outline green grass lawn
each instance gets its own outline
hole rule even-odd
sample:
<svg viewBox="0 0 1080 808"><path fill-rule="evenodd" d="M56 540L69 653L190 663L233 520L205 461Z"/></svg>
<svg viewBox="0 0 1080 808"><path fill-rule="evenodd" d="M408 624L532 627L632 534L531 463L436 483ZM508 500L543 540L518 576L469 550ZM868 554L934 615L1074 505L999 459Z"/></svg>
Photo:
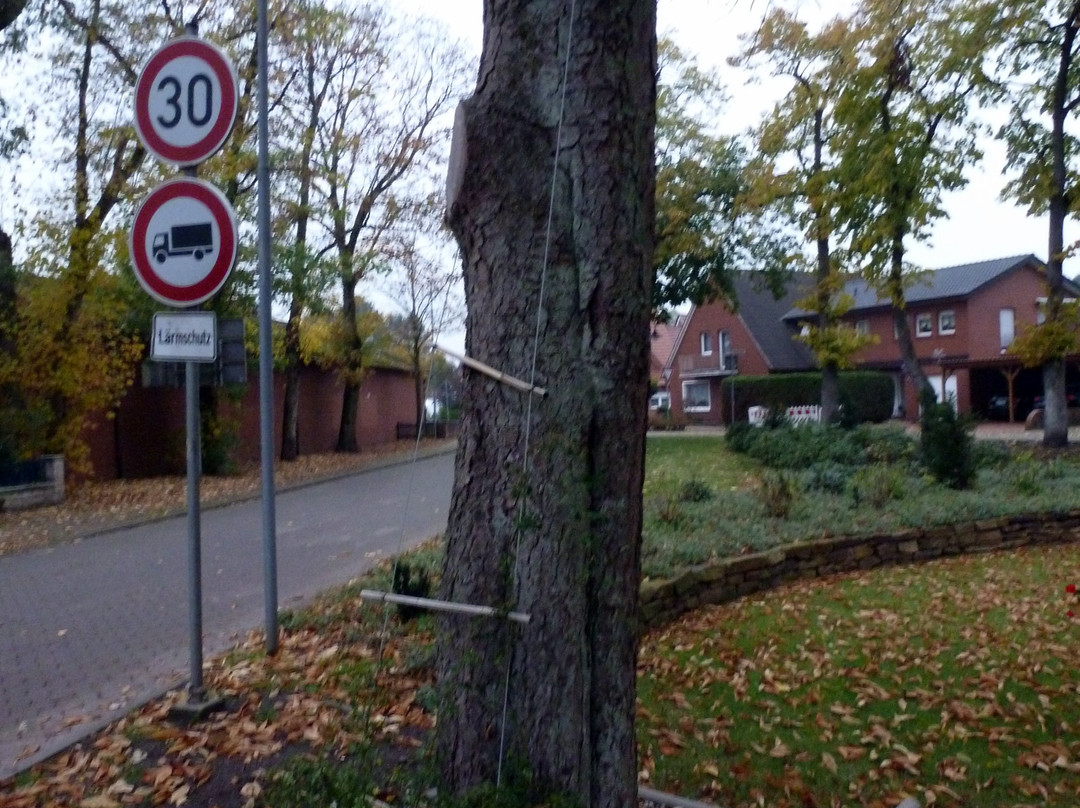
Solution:
<svg viewBox="0 0 1080 808"><path fill-rule="evenodd" d="M1066 584L1080 581L1080 546L1066 546L960 558L799 583L723 606L703 609L644 639L639 674L639 741L642 764L656 788L732 806L894 806L905 796L914 796L924 805L989 806L1080 805L1080 675L1075 656L1080 629L1067 615Z"/></svg>

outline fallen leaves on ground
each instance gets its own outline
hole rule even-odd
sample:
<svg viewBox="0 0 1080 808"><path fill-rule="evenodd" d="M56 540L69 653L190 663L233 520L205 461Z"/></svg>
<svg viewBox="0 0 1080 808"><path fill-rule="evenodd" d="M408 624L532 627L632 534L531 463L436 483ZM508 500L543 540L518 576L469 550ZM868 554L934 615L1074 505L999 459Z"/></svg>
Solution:
<svg viewBox="0 0 1080 808"><path fill-rule="evenodd" d="M75 539L122 525L186 512L186 478L181 475L127 480L89 481L69 486L65 502L58 505L0 513L0 555L32 549ZM415 449L414 441L401 441L357 453L331 453L304 455L291 462L276 462L275 467L275 482L278 489L362 470L394 456L408 457ZM205 506L227 503L258 495L261 491L261 468L254 465L243 468L238 474L225 476L204 476L200 482L200 501ZM452 443L448 441L423 441L423 451Z"/></svg>
<svg viewBox="0 0 1080 808"><path fill-rule="evenodd" d="M416 701L416 690L431 682L428 671L410 669L404 661L432 642L428 634L398 631L391 622L387 634L380 634L384 606L374 607L352 598L329 597L312 606L302 626L283 629L278 654L267 657L262 634L255 631L226 656L207 664L204 676L208 691L223 699L225 708L194 724L176 716L173 710L188 698L185 691L175 691L121 719L103 731L17 777L0 784L1 808L38 808L45 805L85 808L119 808L130 805L175 806L254 806L272 763L284 756L303 753L344 755L355 743L368 742L414 749L416 735L430 730L435 720Z"/></svg>
<svg viewBox="0 0 1080 808"><path fill-rule="evenodd" d="M892 808L908 795L927 805L1018 805L1075 806L1080 803L1080 675L1074 658L1079 626L1067 617L1066 583L1080 578L1080 544L956 558L796 583L722 606L703 608L644 638L639 666L639 742L654 786L732 806L859 806ZM672 741L671 727L692 726Z"/></svg>

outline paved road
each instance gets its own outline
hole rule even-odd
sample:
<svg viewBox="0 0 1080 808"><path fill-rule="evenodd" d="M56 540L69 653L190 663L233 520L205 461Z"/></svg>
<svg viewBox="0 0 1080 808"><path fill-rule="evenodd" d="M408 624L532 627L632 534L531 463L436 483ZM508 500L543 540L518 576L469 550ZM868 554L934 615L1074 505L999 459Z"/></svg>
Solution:
<svg viewBox="0 0 1080 808"><path fill-rule="evenodd" d="M0 559L0 780L60 749L185 679L189 668L186 521L183 517L103 534L77 543ZM353 578L377 560L445 529L452 481L453 454L444 455L391 466L279 494L276 501L280 606L291 607L320 591ZM261 503L257 500L203 512L202 522L205 655L227 650L238 635L263 624Z"/></svg>

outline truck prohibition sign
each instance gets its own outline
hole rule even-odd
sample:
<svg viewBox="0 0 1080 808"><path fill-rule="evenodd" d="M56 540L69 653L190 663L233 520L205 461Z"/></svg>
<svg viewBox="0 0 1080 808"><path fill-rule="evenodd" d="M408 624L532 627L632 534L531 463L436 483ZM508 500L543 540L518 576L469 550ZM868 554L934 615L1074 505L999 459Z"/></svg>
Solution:
<svg viewBox="0 0 1080 808"><path fill-rule="evenodd" d="M177 225L172 227L169 231L156 234L151 248L158 263L163 263L171 256L191 255L196 260L201 260L205 254L213 251L212 223L206 222L197 224Z"/></svg>
<svg viewBox="0 0 1080 808"><path fill-rule="evenodd" d="M136 277L148 294L166 305L181 307L193 306L210 298L221 288L231 271L236 255L238 236L234 211L225 196L211 184L197 179L184 177L165 182L152 191L137 210L130 236L130 254Z"/></svg>

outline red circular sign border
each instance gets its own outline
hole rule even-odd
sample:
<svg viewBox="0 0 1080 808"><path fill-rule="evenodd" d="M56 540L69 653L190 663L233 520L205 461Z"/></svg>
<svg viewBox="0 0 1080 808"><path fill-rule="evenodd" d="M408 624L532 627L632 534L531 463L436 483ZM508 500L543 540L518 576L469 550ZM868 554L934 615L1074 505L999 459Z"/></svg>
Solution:
<svg viewBox="0 0 1080 808"><path fill-rule="evenodd" d="M215 186L202 180L184 177L170 180L153 189L137 210L131 230L129 249L136 278L147 293L163 304L181 308L200 304L218 292L229 276L236 257L238 235L235 217L227 200ZM145 251L147 229L153 216L164 203L182 196L194 198L207 206L218 227L222 243L210 272L199 282L189 286L176 286L160 278L154 271L153 262Z"/></svg>
<svg viewBox="0 0 1080 808"><path fill-rule="evenodd" d="M197 37L181 37L165 43L145 64L138 78L135 93L135 129L144 146L161 161L184 167L202 163L221 148L233 126L238 108L238 89L236 76L226 55L215 45ZM158 136L150 119L149 95L157 77L167 64L175 59L187 56L198 58L208 65L217 78L222 91L222 101L219 116L205 138L195 144L180 147L171 145Z"/></svg>

